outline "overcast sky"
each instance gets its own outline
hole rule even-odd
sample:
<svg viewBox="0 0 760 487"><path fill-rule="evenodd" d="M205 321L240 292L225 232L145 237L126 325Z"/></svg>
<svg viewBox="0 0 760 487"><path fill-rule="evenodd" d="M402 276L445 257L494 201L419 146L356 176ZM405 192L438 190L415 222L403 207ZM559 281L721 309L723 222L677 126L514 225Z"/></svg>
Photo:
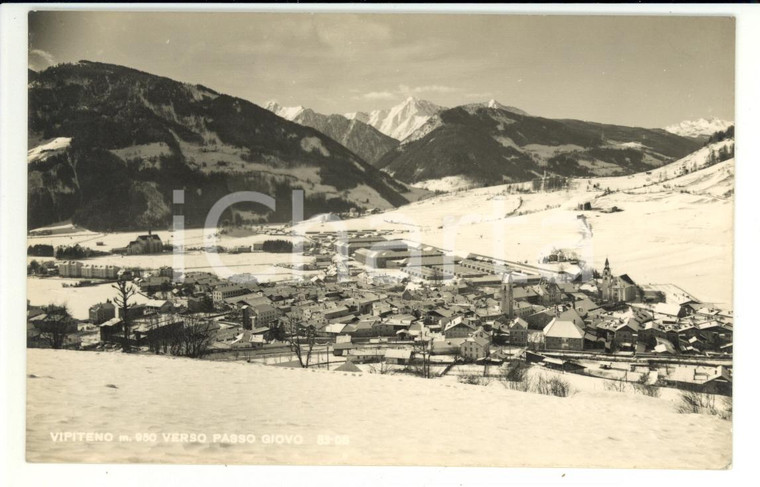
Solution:
<svg viewBox="0 0 760 487"><path fill-rule="evenodd" d="M412 95L447 107L491 99L526 110L535 115L650 127L660 127L687 119L713 117L734 120L734 19L722 17L622 17L480 15L201 13L36 12L30 14L30 68L38 70L57 63L84 59L124 65L187 82L196 83L261 104L274 98L284 105L304 105L326 114L389 107Z"/></svg>

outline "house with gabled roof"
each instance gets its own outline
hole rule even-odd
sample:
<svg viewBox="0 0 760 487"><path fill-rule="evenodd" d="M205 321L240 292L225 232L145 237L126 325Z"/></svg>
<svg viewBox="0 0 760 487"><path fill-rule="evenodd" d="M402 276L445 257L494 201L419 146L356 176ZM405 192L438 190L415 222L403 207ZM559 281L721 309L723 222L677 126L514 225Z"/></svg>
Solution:
<svg viewBox="0 0 760 487"><path fill-rule="evenodd" d="M511 345L522 346L526 346L528 342L528 324L523 318L516 318L509 323L509 342Z"/></svg>
<svg viewBox="0 0 760 487"><path fill-rule="evenodd" d="M656 345L653 350L657 353L664 354L676 355L678 353L677 350L671 341L666 338L655 337Z"/></svg>
<svg viewBox="0 0 760 487"><path fill-rule="evenodd" d="M554 309L547 308L543 310L523 317L523 318L528 324L529 330L542 331L551 321L557 317Z"/></svg>
<svg viewBox="0 0 760 487"><path fill-rule="evenodd" d="M462 320L457 322L452 322L446 325L443 330L443 333L446 338L461 338L468 337L476 329L470 322Z"/></svg>
<svg viewBox="0 0 760 487"><path fill-rule="evenodd" d="M561 320L555 318L545 327L543 331L545 346L546 350L583 350L584 338L584 331L577 325L571 321Z"/></svg>
<svg viewBox="0 0 760 487"><path fill-rule="evenodd" d="M348 360L333 370L339 372L362 373L361 369L355 365L352 361Z"/></svg>
<svg viewBox="0 0 760 487"><path fill-rule="evenodd" d="M385 350L385 361L390 364L397 364L401 365L409 363L411 359L413 354L413 350L409 348L393 348Z"/></svg>
<svg viewBox="0 0 760 487"><path fill-rule="evenodd" d="M539 307L529 303L525 301L515 301L512 311L514 316L523 318L527 316L536 312Z"/></svg>
<svg viewBox="0 0 760 487"><path fill-rule="evenodd" d="M462 342L460 346L460 354L466 361L475 361L481 358L488 356L490 349L490 343L487 339L480 337L469 337Z"/></svg>
<svg viewBox="0 0 760 487"><path fill-rule="evenodd" d="M638 337L638 333L641 327L640 323L634 318L630 318L620 323L614 328L613 342L620 347L625 348L631 348L635 346Z"/></svg>

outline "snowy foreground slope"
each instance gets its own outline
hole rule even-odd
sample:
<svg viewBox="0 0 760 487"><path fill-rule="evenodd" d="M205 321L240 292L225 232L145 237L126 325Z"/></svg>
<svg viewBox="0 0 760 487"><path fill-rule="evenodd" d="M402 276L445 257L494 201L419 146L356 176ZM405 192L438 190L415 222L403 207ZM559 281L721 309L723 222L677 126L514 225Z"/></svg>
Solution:
<svg viewBox="0 0 760 487"><path fill-rule="evenodd" d="M28 353L27 460L34 462L141 462L186 463L415 465L478 466L693 468L725 469L731 462L731 423L711 416L678 414L671 400L610 392L578 392L567 399L508 390L496 383L486 387L392 375L354 374L323 370L278 368L242 363L226 363L106 353L30 349ZM113 441L54 441L52 437L65 432L112 433ZM204 434L207 441L185 442L171 433ZM255 435L254 443L234 443L223 435ZM292 444L265 443L276 435ZM322 445L327 437L338 438L339 445ZM133 441L119 441L119 435L127 435ZM154 435L157 441L136 441Z"/></svg>

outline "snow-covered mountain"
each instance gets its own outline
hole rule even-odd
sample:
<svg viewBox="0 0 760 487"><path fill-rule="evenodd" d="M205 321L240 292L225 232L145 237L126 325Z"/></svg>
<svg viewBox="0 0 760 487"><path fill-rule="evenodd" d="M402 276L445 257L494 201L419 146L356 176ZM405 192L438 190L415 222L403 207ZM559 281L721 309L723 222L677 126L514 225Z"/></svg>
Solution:
<svg viewBox="0 0 760 487"><path fill-rule="evenodd" d="M285 107L273 100L266 102L264 108L274 113L282 118L292 121L306 109L302 106L289 107Z"/></svg>
<svg viewBox="0 0 760 487"><path fill-rule="evenodd" d="M647 171L680 158L700 147L702 141L676 135L660 129L648 129L610 125L574 120L556 120L532 116L511 107L504 108L496 101L465 105L445 110L435 115L374 164L400 181L418 187L438 189L493 185L508 182L528 181L547 173L568 177L589 177L623 175Z"/></svg>
<svg viewBox="0 0 760 487"><path fill-rule="evenodd" d="M489 100L489 101L478 105L484 106L487 108L493 108L505 110L516 114L523 115L528 115L528 113L518 108L511 106L504 105L500 103L494 99Z"/></svg>
<svg viewBox="0 0 760 487"><path fill-rule="evenodd" d="M375 128L384 134L399 140L403 140L424 124L433 116L446 109L426 100L409 97L401 103L388 109L375 110L369 113L361 112L345 113L346 118L359 120Z"/></svg>
<svg viewBox="0 0 760 487"><path fill-rule="evenodd" d="M281 117L304 126L316 129L344 146L368 162L373 163L398 145L398 141L391 137L384 134L375 128L357 119L350 119L342 115L335 114L325 115L303 106L285 107L274 101L265 103L265 108Z"/></svg>
<svg viewBox="0 0 760 487"><path fill-rule="evenodd" d="M689 120L685 121L665 127L664 130L681 136L692 137L709 136L716 132L725 130L734 124L733 122L719 119L713 117L708 119L702 118L695 120Z"/></svg>

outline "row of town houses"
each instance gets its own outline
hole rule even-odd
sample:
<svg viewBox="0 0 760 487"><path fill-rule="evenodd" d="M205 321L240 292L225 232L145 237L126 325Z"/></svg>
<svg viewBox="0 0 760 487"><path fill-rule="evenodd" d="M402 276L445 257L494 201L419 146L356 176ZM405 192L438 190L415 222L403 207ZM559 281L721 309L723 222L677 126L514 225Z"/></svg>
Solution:
<svg viewBox="0 0 760 487"><path fill-rule="evenodd" d="M145 272L74 262L59 263L60 274L65 277L131 278L145 296L162 295L149 306L142 306L135 319L158 314L176 315L212 312L234 316L231 330L215 343L214 347L251 346L271 340L277 327L312 328L320 336L341 344L338 349L350 350L354 343L380 338L390 341L411 342L424 337L434 343L436 351L457 349L464 357L475 358L489 355L490 347L511 345L536 350L577 351L622 351L670 354L732 353L733 316L704 303L671 285L638 286L628 275L613 275L608 261L599 278L582 280L570 273L544 274L531 265L499 262L482 256L455 257L431 247L416 248L403 241L388 240L377 232L352 232L345 238L313 233L309 252L315 254L315 265L328 271L304 281L260 285L254 279L230 281L207 272L187 272L178 283L171 267ZM118 309L111 312L112 302L94 304L90 314L90 323L109 329L100 336L107 339L118 326ZM398 279L361 270L396 267L408 275L401 286ZM349 259L334 262L329 253L333 251ZM348 279L337 278L342 264ZM150 233L143 241L153 243Z"/></svg>
<svg viewBox="0 0 760 487"><path fill-rule="evenodd" d="M470 339L466 355L471 358L488 355L490 345L509 345L538 350L576 351L620 351L680 354L713 352L729 354L732 350L732 315L700 303L693 297L674 302L626 301L645 293L657 293L656 289L638 289L634 294L626 290L632 280L613 276L608 264L601 278L591 282L572 283L543 279L534 284L516 283L508 276L496 287L471 286L464 282L440 286L408 284L403 290L397 285L383 287L354 280L342 283L284 283L272 285L232 283L209 273L188 273L182 285L193 289L192 296L158 312L199 312L199 303L205 299L210 300L216 313L233 313L239 317L239 329L260 342L271 335L270 330L278 326L312 327L318 334L335 342L340 338L347 349L346 337L355 342L376 338L411 342L423 335L442 344L438 349L451 349ZM230 343L218 343L219 348Z"/></svg>

